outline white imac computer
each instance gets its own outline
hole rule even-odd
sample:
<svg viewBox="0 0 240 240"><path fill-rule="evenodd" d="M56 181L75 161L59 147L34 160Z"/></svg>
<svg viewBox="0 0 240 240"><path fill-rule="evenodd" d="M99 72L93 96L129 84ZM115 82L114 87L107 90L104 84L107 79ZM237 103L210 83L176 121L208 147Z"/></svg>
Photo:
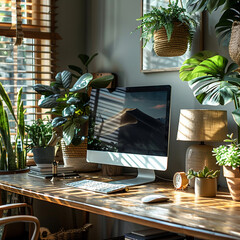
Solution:
<svg viewBox="0 0 240 240"><path fill-rule="evenodd" d="M168 159L169 137L170 107L170 103L171 87L167 85L162 86L132 87L120 87L113 89L93 89L91 93L90 102L90 106L92 115L90 119L89 128L89 135L87 157L88 162L129 167L138 169L138 176L133 179L111 182L112 183L121 183L130 186L144 184L155 180L155 170L165 171L167 169Z"/></svg>

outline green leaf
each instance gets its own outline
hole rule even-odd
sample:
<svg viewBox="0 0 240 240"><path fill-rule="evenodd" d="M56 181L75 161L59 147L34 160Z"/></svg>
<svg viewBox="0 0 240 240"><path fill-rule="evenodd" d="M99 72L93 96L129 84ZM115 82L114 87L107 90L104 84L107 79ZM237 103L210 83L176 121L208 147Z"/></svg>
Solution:
<svg viewBox="0 0 240 240"><path fill-rule="evenodd" d="M1 82L0 83L0 95L7 106L10 112L14 118L14 119L17 124L17 119L14 113L11 101L10 101L9 97L4 88Z"/></svg>
<svg viewBox="0 0 240 240"><path fill-rule="evenodd" d="M75 71L81 75L83 74L83 70L79 67L74 65L68 65L68 66L71 70Z"/></svg>
<svg viewBox="0 0 240 240"><path fill-rule="evenodd" d="M91 62L98 54L99 53L96 53L94 54L86 61L84 65L87 67L88 67L88 66Z"/></svg>
<svg viewBox="0 0 240 240"><path fill-rule="evenodd" d="M92 79L93 78L92 74L88 73L85 73L85 74L81 76L78 80L73 86L74 87L70 89L70 92L78 92L87 88L88 86L88 85Z"/></svg>
<svg viewBox="0 0 240 240"><path fill-rule="evenodd" d="M39 107L44 108L52 108L58 106L57 98L53 95L47 97L43 96L42 96L40 100L38 102Z"/></svg>
<svg viewBox="0 0 240 240"><path fill-rule="evenodd" d="M71 72L67 71L63 71L62 73L61 71L61 78L63 87L66 89L70 87L72 80L72 76Z"/></svg>
<svg viewBox="0 0 240 240"><path fill-rule="evenodd" d="M51 86L39 84L37 84L33 86L33 89L38 93L42 95L49 96L57 93L56 89L55 89Z"/></svg>
<svg viewBox="0 0 240 240"><path fill-rule="evenodd" d="M89 57L89 56L85 54L79 54L78 57L81 61L84 66L86 66L87 61L88 63Z"/></svg>
<svg viewBox="0 0 240 240"><path fill-rule="evenodd" d="M55 117L52 121L52 127L55 127L53 128L60 126L61 126L67 122L67 118L61 117Z"/></svg>
<svg viewBox="0 0 240 240"><path fill-rule="evenodd" d="M69 121L69 122L66 123L63 127L63 138L66 144L66 145L70 145L74 136L74 130L76 126L75 125L75 124Z"/></svg>
<svg viewBox="0 0 240 240"><path fill-rule="evenodd" d="M232 113L233 118L237 125L240 127L240 108L236 108L238 109L235 109Z"/></svg>
<svg viewBox="0 0 240 240"><path fill-rule="evenodd" d="M66 117L73 116L75 112L76 108L76 106L72 105L71 105L67 107L63 110L62 115L64 117Z"/></svg>
<svg viewBox="0 0 240 240"><path fill-rule="evenodd" d="M96 88L104 88L106 87L113 81L114 77L113 75L107 75L102 77L101 77L93 79L92 81L91 79L90 85L91 87Z"/></svg>

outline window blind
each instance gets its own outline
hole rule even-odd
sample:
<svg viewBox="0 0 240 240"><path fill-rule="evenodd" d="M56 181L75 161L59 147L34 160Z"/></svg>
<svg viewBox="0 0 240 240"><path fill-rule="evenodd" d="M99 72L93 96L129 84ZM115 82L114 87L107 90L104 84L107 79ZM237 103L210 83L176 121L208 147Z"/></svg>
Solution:
<svg viewBox="0 0 240 240"><path fill-rule="evenodd" d="M30 124L32 120L40 118L46 118L47 114L45 109L39 108L37 103L40 97L35 92L32 88L32 86L38 83L48 85L54 79L56 66L56 42L60 37L55 31L56 27L55 26L56 22L55 18L56 14L56 0L0 0L0 80L9 95L12 102L16 104L17 93L22 86L23 88L23 92L22 99L26 110L25 117L25 123ZM11 134L15 133L13 120L12 120L11 129L12 127Z"/></svg>

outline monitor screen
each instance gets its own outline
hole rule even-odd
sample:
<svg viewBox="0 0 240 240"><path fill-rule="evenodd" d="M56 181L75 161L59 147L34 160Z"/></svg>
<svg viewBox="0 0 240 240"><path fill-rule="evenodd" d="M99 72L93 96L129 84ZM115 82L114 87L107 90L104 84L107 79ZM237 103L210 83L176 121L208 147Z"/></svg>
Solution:
<svg viewBox="0 0 240 240"><path fill-rule="evenodd" d="M92 89L90 100L91 116L89 126L89 133L87 157L87 161L91 162L114 165L160 170L166 170L167 165L169 129L170 99L171 86L148 86L146 87L119 87L113 90L105 89Z"/></svg>

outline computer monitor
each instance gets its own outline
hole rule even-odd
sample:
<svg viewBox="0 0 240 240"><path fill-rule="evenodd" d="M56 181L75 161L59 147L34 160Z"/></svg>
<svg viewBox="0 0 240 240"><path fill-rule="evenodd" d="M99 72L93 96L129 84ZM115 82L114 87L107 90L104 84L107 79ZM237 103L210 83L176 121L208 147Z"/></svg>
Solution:
<svg viewBox="0 0 240 240"><path fill-rule="evenodd" d="M118 181L110 183L123 183L130 186L155 181L155 170L165 171L167 169L168 159L169 137L170 107L170 103L171 87L167 85L163 86L129 87L120 87L113 89L93 89L91 93L90 102L91 116L89 126L89 135L87 155L87 161L95 163L113 165L136 168L138 169L138 175L136 179L127 180L127 182Z"/></svg>

